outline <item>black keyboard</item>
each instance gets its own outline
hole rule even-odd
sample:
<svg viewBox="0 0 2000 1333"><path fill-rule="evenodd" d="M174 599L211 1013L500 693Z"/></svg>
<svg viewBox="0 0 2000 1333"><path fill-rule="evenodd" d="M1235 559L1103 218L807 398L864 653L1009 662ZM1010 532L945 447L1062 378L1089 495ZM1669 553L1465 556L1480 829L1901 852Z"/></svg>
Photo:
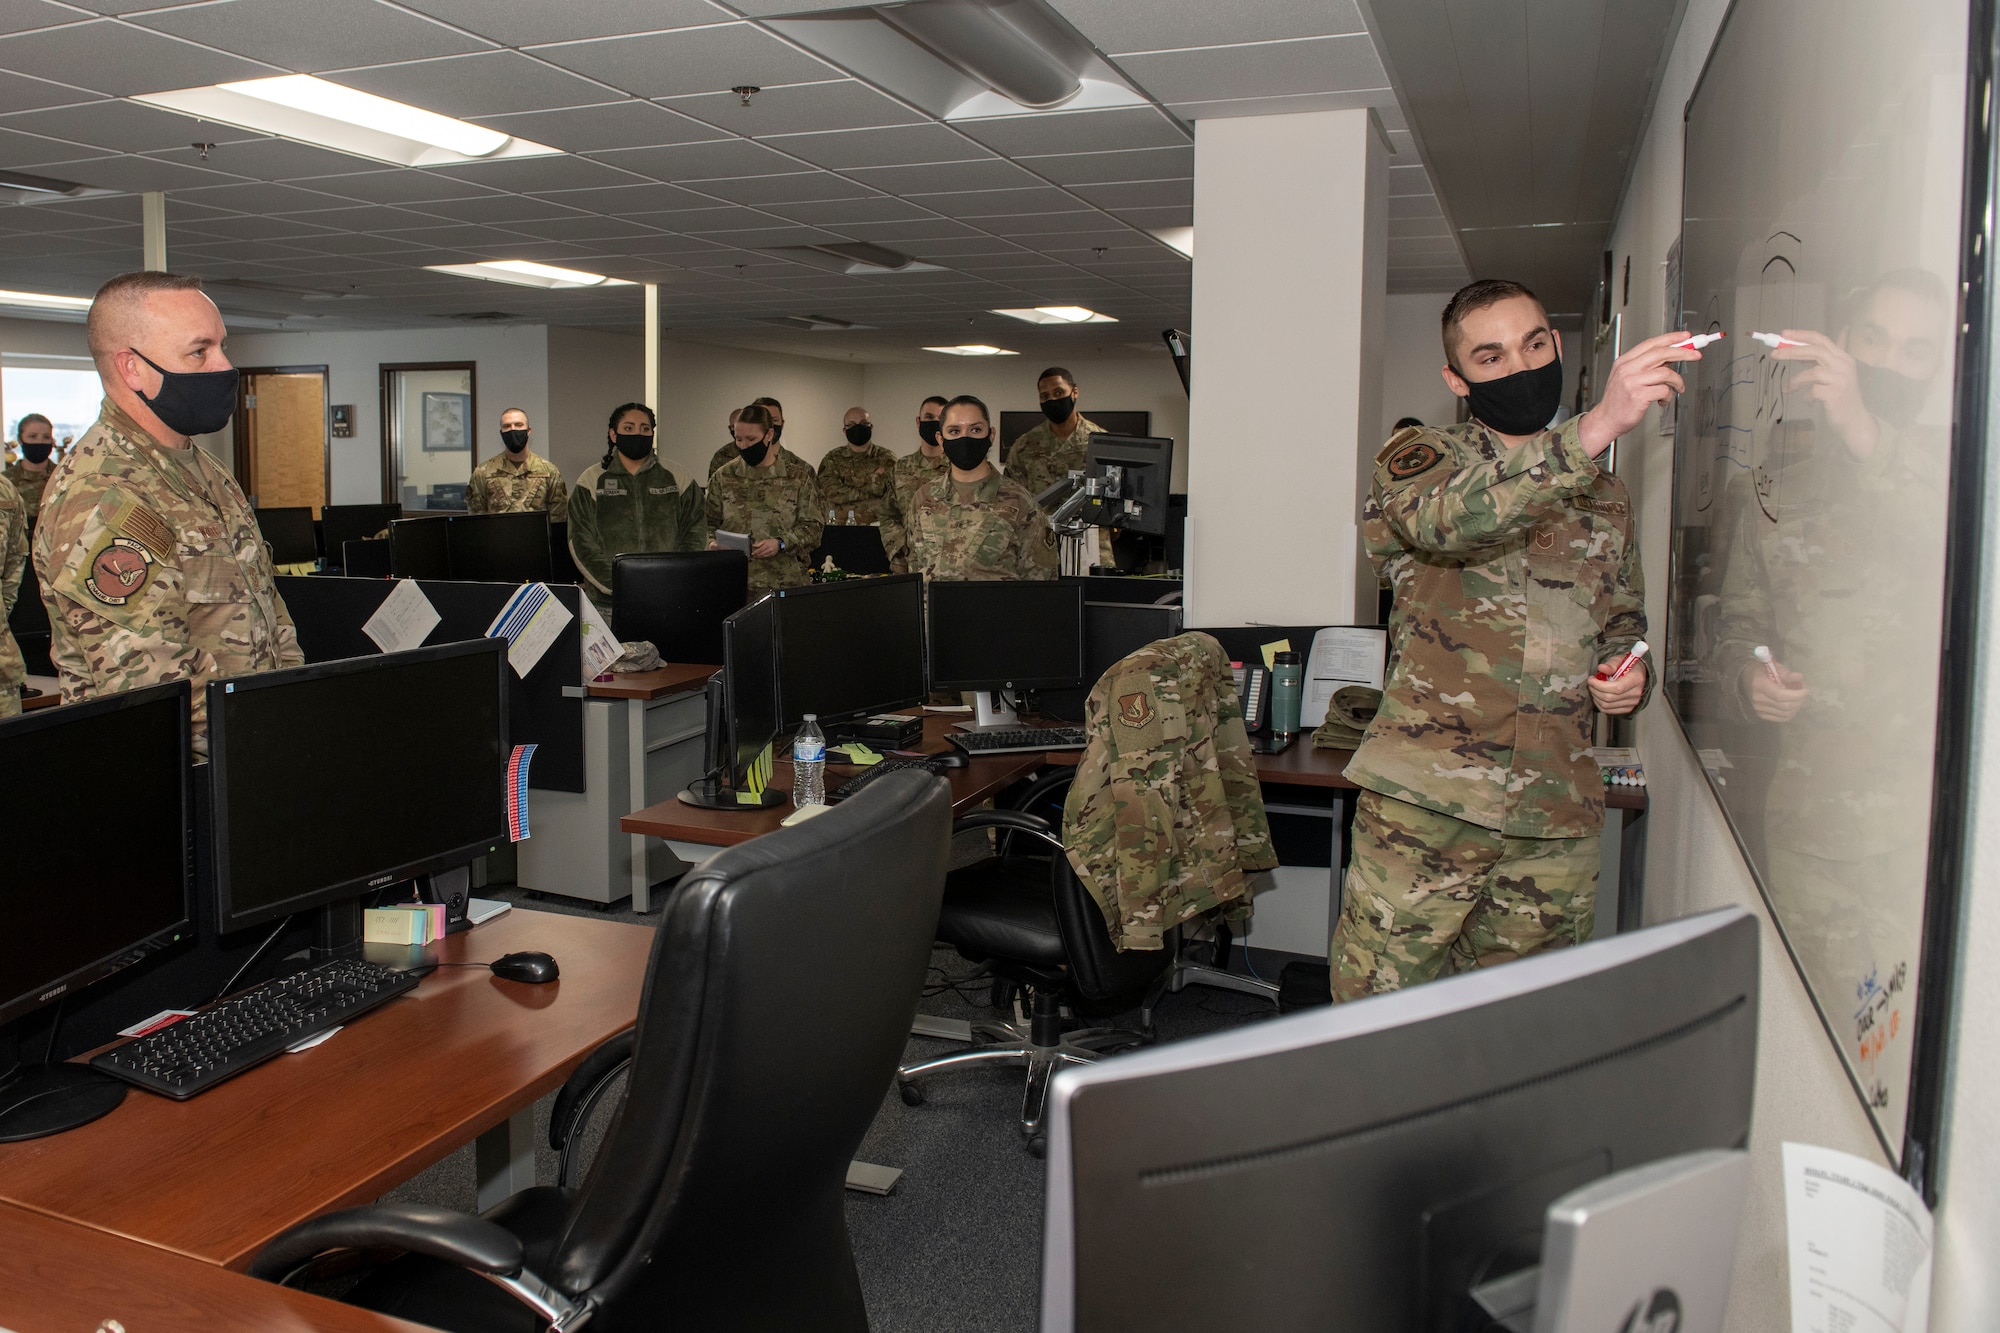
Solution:
<svg viewBox="0 0 2000 1333"><path fill-rule="evenodd" d="M91 1066L146 1090L182 1101L249 1069L316 1034L340 1025L418 986L419 977L356 959L334 959L230 997L156 1032L144 1035L92 1058Z"/></svg>
<svg viewBox="0 0 2000 1333"><path fill-rule="evenodd" d="M905 758L885 758L870 766L828 793L828 804L837 803L853 796L870 784L888 773L918 768L936 775L944 772L944 767L933 760Z"/></svg>
<svg viewBox="0 0 2000 1333"><path fill-rule="evenodd" d="M1029 727L1023 726L976 732L954 733L947 738L952 745L970 754L995 754L1036 751L1085 749L1087 744L1085 728L1079 726Z"/></svg>

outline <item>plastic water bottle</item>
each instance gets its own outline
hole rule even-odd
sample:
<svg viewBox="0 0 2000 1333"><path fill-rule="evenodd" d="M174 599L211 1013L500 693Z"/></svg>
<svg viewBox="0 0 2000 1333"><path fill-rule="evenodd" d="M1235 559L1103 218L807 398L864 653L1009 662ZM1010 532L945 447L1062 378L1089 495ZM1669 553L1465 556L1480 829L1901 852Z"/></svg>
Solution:
<svg viewBox="0 0 2000 1333"><path fill-rule="evenodd" d="M805 714L803 727L793 742L793 802L796 807L826 804L824 781L826 741L814 714Z"/></svg>

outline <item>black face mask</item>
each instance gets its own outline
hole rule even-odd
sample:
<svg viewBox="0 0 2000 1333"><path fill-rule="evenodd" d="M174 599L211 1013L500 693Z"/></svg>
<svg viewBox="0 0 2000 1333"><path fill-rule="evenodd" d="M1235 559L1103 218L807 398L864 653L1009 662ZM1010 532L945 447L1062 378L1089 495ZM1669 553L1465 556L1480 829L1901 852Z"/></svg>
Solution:
<svg viewBox="0 0 2000 1333"><path fill-rule="evenodd" d="M519 430L503 429L500 433L504 445L509 452L518 454L527 448L530 431L523 429Z"/></svg>
<svg viewBox="0 0 2000 1333"><path fill-rule="evenodd" d="M1558 356L1545 365L1486 382L1467 381L1470 392L1468 398L1471 415L1492 430L1506 436L1527 436L1537 434L1545 428L1560 406L1563 381L1561 362Z"/></svg>
<svg viewBox="0 0 2000 1333"><path fill-rule="evenodd" d="M1864 403L1871 413L1892 426L1903 427L1914 421L1928 394L1929 382L1912 378L1885 367L1880 367L1856 360L1856 371L1858 387Z"/></svg>
<svg viewBox="0 0 2000 1333"><path fill-rule="evenodd" d="M860 423L844 427L844 434L849 444L858 447L867 445L872 438L872 425L868 423Z"/></svg>
<svg viewBox="0 0 2000 1333"><path fill-rule="evenodd" d="M27 462L39 466L48 459L52 451L53 443L37 443L21 442L20 447L23 457Z"/></svg>
<svg viewBox="0 0 2000 1333"><path fill-rule="evenodd" d="M918 425L919 436L925 446L937 447L941 432L941 421L937 419L919 420Z"/></svg>
<svg viewBox="0 0 2000 1333"><path fill-rule="evenodd" d="M233 367L226 370L205 372L172 372L159 366L134 348L129 349L162 375L162 385L155 396L138 395L168 429L185 436L205 435L220 430L232 417L236 406L239 372Z"/></svg>
<svg viewBox="0 0 2000 1333"><path fill-rule="evenodd" d="M777 446L781 437L783 428L782 424L773 424L770 429L770 433L768 444L773 447Z"/></svg>
<svg viewBox="0 0 2000 1333"><path fill-rule="evenodd" d="M628 459L635 461L643 460L653 449L653 437L647 434L627 433L611 435L611 440L618 452Z"/></svg>
<svg viewBox="0 0 2000 1333"><path fill-rule="evenodd" d="M1075 410L1075 397L1071 395L1058 398L1043 400L1040 405L1042 413L1052 423L1059 423L1069 418Z"/></svg>
<svg viewBox="0 0 2000 1333"><path fill-rule="evenodd" d="M943 449L951 465L963 471L970 471L979 467L986 457L991 442L988 436L963 436L954 438L946 438L943 442Z"/></svg>
<svg viewBox="0 0 2000 1333"><path fill-rule="evenodd" d="M747 467L755 468L761 465L775 441L775 436L757 444L746 447L739 447L739 456L745 463Z"/></svg>

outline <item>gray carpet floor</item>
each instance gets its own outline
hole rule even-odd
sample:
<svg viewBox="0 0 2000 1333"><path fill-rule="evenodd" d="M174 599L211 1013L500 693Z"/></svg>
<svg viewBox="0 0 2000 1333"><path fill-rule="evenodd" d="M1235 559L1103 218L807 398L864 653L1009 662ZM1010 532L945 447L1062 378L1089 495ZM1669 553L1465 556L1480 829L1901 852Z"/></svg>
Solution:
<svg viewBox="0 0 2000 1333"><path fill-rule="evenodd" d="M911 1108L890 1088L857 1156L865 1161L904 1170L890 1195L847 1194L847 1222L875 1333L1025 1333L1037 1323L1045 1165L1025 1149L1018 1127L1023 1078L1019 1070L958 1071L926 1080L926 1104ZM1263 1019L1276 1013L1271 1005L1248 995L1193 986L1165 997L1155 1015L1158 1040L1171 1041ZM922 1013L946 1017L994 1016L985 1006L987 986L971 964L942 948L936 953ZM475 1174L469 1145L385 1197L475 1212ZM490 884L475 895L515 902L518 910L541 910L655 924L659 911L638 917L627 900L606 910L574 900ZM552 1095L536 1105L539 1181L554 1183L558 1159L544 1146ZM911 1061L956 1048L954 1043L912 1036L905 1057ZM984 853L974 840L964 840L953 861L961 863ZM582 1144L587 1161L606 1118L602 1113ZM1280 958L1259 953L1258 964L1268 977Z"/></svg>

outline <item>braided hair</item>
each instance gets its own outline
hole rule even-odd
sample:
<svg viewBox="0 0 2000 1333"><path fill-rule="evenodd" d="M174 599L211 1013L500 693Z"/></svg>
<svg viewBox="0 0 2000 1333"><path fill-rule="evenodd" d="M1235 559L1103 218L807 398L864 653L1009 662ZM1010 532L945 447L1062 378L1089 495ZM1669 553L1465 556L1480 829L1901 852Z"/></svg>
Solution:
<svg viewBox="0 0 2000 1333"><path fill-rule="evenodd" d="M629 402L619 406L612 411L607 423L607 447L600 464L601 468L609 470L612 466L617 453L615 441L609 437L615 436L618 424L625 415L631 412L640 412L644 414L655 431L657 431L657 419L652 409L643 403Z"/></svg>

